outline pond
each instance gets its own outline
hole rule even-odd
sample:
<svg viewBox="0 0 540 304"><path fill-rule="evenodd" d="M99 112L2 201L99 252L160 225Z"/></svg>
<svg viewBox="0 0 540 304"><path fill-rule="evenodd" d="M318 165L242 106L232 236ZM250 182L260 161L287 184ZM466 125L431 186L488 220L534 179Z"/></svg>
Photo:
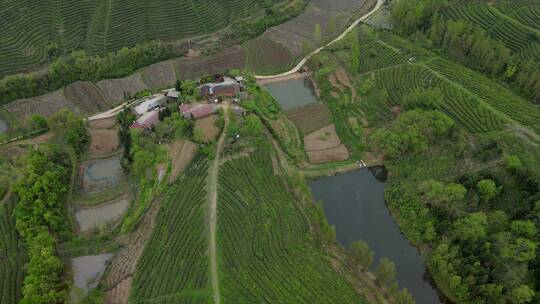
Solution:
<svg viewBox="0 0 540 304"><path fill-rule="evenodd" d="M120 156L112 157L113 158L93 160L82 165L82 185L83 191L88 193L99 192L119 184L119 183L124 177Z"/></svg>
<svg viewBox="0 0 540 304"><path fill-rule="evenodd" d="M73 298L85 294L90 290L97 286L105 270L108 260L109 262L114 255L110 253L103 254L78 257L71 259L73 275L73 281L74 285L78 290L76 294L72 293L72 301L75 302Z"/></svg>
<svg viewBox="0 0 540 304"><path fill-rule="evenodd" d="M295 79L266 84L265 86L268 90L281 106L283 110L287 110L307 105L308 104L317 102L317 99L313 92L312 84L310 83L309 79L303 78Z"/></svg>
<svg viewBox="0 0 540 304"><path fill-rule="evenodd" d="M401 287L406 287L413 296L417 304L426 304L441 303L436 290L430 283L423 260L417 249L408 242L391 216L384 200L384 182L378 180L368 168L334 176L317 179L310 182L310 188L315 199L323 203L325 213L330 224L335 225L337 242L348 248L353 241L362 240L369 244L374 253L374 269L381 257L386 257L395 262L398 282Z"/></svg>
<svg viewBox="0 0 540 304"><path fill-rule="evenodd" d="M0 134L6 133L8 129L8 125L7 122L0 117Z"/></svg>
<svg viewBox="0 0 540 304"><path fill-rule="evenodd" d="M78 207L75 211L75 217L81 231L82 232L98 227L100 225L105 224L121 216L125 211L129 205L129 201L127 197L121 197L121 198L95 206L82 207Z"/></svg>

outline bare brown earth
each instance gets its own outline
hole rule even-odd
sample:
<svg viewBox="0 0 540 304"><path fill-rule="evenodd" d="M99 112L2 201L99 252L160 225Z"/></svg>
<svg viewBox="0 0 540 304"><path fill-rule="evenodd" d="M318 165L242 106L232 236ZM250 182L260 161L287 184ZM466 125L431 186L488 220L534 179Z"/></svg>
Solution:
<svg viewBox="0 0 540 304"><path fill-rule="evenodd" d="M153 64L140 70L144 83L150 88L168 88L173 87L177 78L175 71L174 65L174 61L166 61Z"/></svg>
<svg viewBox="0 0 540 304"><path fill-rule="evenodd" d="M148 89L148 86L144 82L140 73L136 73L129 76L123 78L102 80L95 84L102 89L107 99L108 100L113 103L118 103L125 100L127 96L128 97L134 96L137 93Z"/></svg>
<svg viewBox="0 0 540 304"><path fill-rule="evenodd" d="M329 125L309 134L304 137L304 147L307 152L323 150L335 148L342 144L335 130L335 124L331 124Z"/></svg>
<svg viewBox="0 0 540 304"><path fill-rule="evenodd" d="M92 120L88 122L88 124L89 128L94 129L109 129L115 126L116 122L116 118L114 116L106 118L93 120Z"/></svg>
<svg viewBox="0 0 540 304"><path fill-rule="evenodd" d="M218 73L233 69L241 69L245 67L246 55L243 48L239 46L235 46L224 50L221 52L209 57L191 58L183 58L175 60L175 65L177 74L182 79L194 79L205 75Z"/></svg>
<svg viewBox="0 0 540 304"><path fill-rule="evenodd" d="M66 98L74 103L77 107L81 109L81 113L88 114L106 110L111 108L111 104L107 101L101 89L91 82L85 81L79 81L69 85L65 87L64 92Z"/></svg>
<svg viewBox="0 0 540 304"><path fill-rule="evenodd" d="M268 29L261 37L272 40L285 46L296 58L304 53L303 45L307 44L312 46L316 43L313 36L315 26L318 24L322 27L323 40L337 35L347 24L354 15L365 7L371 5L374 0L335 0L331 1L323 0L312 0L306 9L301 15L273 28ZM332 32L330 24L334 23L334 28ZM264 52L261 52L260 56L264 56Z"/></svg>
<svg viewBox="0 0 540 304"><path fill-rule="evenodd" d="M220 133L220 129L216 126L215 122L218 116L214 115L210 115L212 116L204 117L206 118L197 119L195 123L195 129L197 129L201 130L203 135L204 135L204 140L208 142L216 138L216 136Z"/></svg>
<svg viewBox="0 0 540 304"><path fill-rule="evenodd" d="M132 279L135 272L137 263L143 252L145 245L152 233L155 226L155 218L161 202L157 200L152 202L148 211L144 216L136 231L131 235L125 247L123 247L115 257L110 266L107 274L104 280L104 285L106 290L105 295L105 303L110 304L124 304L128 303L128 299L131 286Z"/></svg>
<svg viewBox="0 0 540 304"><path fill-rule="evenodd" d="M308 156L310 163L314 164L318 164L332 162L341 161L345 160L349 158L349 153L346 147L343 144L337 147L329 149L316 151L306 152Z"/></svg>
<svg viewBox="0 0 540 304"><path fill-rule="evenodd" d="M75 113L80 113L80 109L71 101L66 98L62 89L36 97L16 100L5 105L5 109L18 118L24 120L35 114L39 114L46 117L50 116L62 109L65 108Z"/></svg>
<svg viewBox="0 0 540 304"><path fill-rule="evenodd" d="M90 153L92 157L98 157L106 155L116 150L119 146L119 142L118 131L114 129L104 129L100 130L88 130L91 137Z"/></svg>
<svg viewBox="0 0 540 304"><path fill-rule="evenodd" d="M314 103L308 105L290 110L286 112L286 116L303 132L301 133L307 134L319 129L331 123L331 113L327 106L322 103Z"/></svg>
<svg viewBox="0 0 540 304"><path fill-rule="evenodd" d="M171 144L169 152L172 162L172 168L171 173L169 178L169 182L174 182L180 173L184 170L187 165L192 159L198 149L197 145L190 141L184 140L179 140Z"/></svg>

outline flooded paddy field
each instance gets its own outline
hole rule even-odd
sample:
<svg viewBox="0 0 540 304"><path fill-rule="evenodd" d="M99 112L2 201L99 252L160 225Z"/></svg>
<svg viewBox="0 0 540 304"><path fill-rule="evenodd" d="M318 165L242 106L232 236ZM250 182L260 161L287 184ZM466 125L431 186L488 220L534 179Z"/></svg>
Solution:
<svg viewBox="0 0 540 304"><path fill-rule="evenodd" d="M121 155L108 158L88 161L81 164L80 175L79 179L81 188L80 191L87 194L98 193L113 187L117 185L124 180L125 176L121 164Z"/></svg>
<svg viewBox="0 0 540 304"><path fill-rule="evenodd" d="M77 292L71 296L72 302L77 302L76 295L83 295L97 286L104 272L108 262L113 258L113 254L109 253L104 253L104 254L84 256L78 257L71 259L72 270L73 274L73 282L74 286L77 290Z"/></svg>
<svg viewBox="0 0 540 304"><path fill-rule="evenodd" d="M78 225L81 232L85 232L111 222L122 216L129 206L129 197L125 195L119 198L98 205L79 207L75 207L74 214Z"/></svg>
<svg viewBox="0 0 540 304"><path fill-rule="evenodd" d="M387 257L396 264L397 279L400 286L408 289L418 304L428 304L441 303L437 291L430 283L428 274L422 258L417 249L409 243L395 222L386 206L384 199L385 182L375 177L369 169L361 169L356 171L318 179L311 181L309 185L315 199L323 203L324 210L330 224L336 226L336 238L342 246L349 247L351 243L357 240L361 240L369 244L374 253L374 268L382 257Z"/></svg>

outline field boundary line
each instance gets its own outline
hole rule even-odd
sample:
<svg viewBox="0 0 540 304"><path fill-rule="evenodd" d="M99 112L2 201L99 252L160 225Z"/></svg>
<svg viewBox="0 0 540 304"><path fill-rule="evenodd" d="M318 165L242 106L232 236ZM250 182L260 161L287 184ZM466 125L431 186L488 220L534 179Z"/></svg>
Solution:
<svg viewBox="0 0 540 304"><path fill-rule="evenodd" d="M213 295L214 300L214 304L220 304L219 282L217 260L217 252L216 235L217 225L218 181L218 176L220 164L220 156L226 135L226 130L229 122L228 113L228 105L224 105L223 109L225 113L224 118L224 127L217 143L216 152L212 165L210 166L208 178L208 198L209 202L208 211L209 238L210 272Z"/></svg>
<svg viewBox="0 0 540 304"><path fill-rule="evenodd" d="M377 0L375 7L371 11L360 17L349 26L337 37L333 40L326 44L318 48L307 55L293 68L290 70L280 74L264 76L260 75L255 75L255 79L267 79L271 78L287 76L291 74L297 73L305 64L311 57L317 54L326 48L345 38L347 34L357 27L359 23L366 20L378 10L383 4L385 0Z"/></svg>

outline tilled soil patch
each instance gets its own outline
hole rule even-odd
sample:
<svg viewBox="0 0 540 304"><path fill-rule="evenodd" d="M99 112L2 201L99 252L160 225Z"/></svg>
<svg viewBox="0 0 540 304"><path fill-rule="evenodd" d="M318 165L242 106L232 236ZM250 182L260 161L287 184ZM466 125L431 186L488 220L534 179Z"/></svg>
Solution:
<svg viewBox="0 0 540 304"><path fill-rule="evenodd" d="M116 150L119 146L119 142L118 131L114 129L107 129L103 130L88 130L91 137L90 153L92 157L100 157L108 154Z"/></svg>
<svg viewBox="0 0 540 304"><path fill-rule="evenodd" d="M343 144L337 147L329 149L309 152L306 152L308 156L310 163L314 164L318 164L332 162L341 161L345 160L349 158L349 153L346 147Z"/></svg>
<svg viewBox="0 0 540 304"><path fill-rule="evenodd" d="M329 125L309 134L304 137L304 147L307 152L316 151L335 148L342 144L335 130L335 124L331 124Z"/></svg>

